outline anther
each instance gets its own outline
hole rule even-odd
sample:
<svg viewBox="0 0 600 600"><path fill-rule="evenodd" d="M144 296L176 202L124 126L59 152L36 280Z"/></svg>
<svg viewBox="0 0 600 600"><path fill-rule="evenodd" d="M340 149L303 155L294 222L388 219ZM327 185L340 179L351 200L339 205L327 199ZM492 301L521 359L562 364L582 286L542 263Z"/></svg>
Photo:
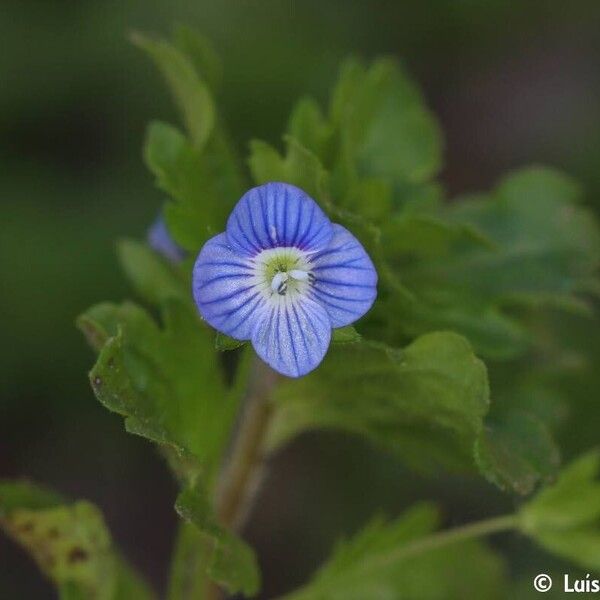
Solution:
<svg viewBox="0 0 600 600"><path fill-rule="evenodd" d="M307 271L294 269L294 270L289 271L289 276L298 281L309 281L310 279L311 274Z"/></svg>
<svg viewBox="0 0 600 600"><path fill-rule="evenodd" d="M287 289L288 273L279 271L274 276L271 282L271 287L272 291L277 293L281 295L284 295Z"/></svg>

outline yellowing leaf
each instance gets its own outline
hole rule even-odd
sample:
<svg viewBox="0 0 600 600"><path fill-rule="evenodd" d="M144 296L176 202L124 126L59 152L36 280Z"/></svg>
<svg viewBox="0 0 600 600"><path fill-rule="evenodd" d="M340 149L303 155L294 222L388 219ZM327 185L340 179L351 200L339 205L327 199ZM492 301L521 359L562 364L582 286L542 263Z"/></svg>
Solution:
<svg viewBox="0 0 600 600"><path fill-rule="evenodd" d="M78 597L102 600L126 600L134 596L141 600L153 598L153 594L142 580L124 564L114 546L101 514L95 506L85 501L65 503L54 493L25 482L0 482L0 527L29 553L42 571L62 591L69 590Z"/></svg>

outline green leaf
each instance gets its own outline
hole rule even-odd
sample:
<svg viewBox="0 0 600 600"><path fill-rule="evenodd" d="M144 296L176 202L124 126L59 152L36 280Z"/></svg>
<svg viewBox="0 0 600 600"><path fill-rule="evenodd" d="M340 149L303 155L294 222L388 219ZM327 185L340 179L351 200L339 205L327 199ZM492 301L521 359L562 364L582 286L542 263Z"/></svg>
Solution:
<svg viewBox="0 0 600 600"><path fill-rule="evenodd" d="M294 108L287 129L288 135L307 151L314 155L331 174L331 201L336 206L377 221L384 220L393 207L416 202L438 196L438 188L428 181L439 169L441 162L441 138L436 121L425 107L421 94L397 63L389 59L381 59L368 68L352 59L342 67L339 80L332 93L329 115L325 116L316 102L309 98L301 99ZM272 180L278 170L273 155L265 158L261 175L257 179L261 181ZM289 169L279 169L279 173L289 174ZM294 182L301 187L301 178L296 177Z"/></svg>
<svg viewBox="0 0 600 600"><path fill-rule="evenodd" d="M350 159L361 175L383 177L394 182L424 182L436 174L441 165L441 134L435 118L424 106L422 95L404 71L394 60L385 58L375 61L368 70L355 61L348 62L343 68L337 85L333 92L330 115L342 142L340 155Z"/></svg>
<svg viewBox="0 0 600 600"><path fill-rule="evenodd" d="M438 181L431 181L417 184L408 182L396 183L393 190L394 208L397 210L401 210L406 214L416 214L432 215L444 206L445 194L443 187Z"/></svg>
<svg viewBox="0 0 600 600"><path fill-rule="evenodd" d="M338 545L329 561L321 568L307 585L285 597L285 600L354 600L369 598L400 598L425 600L498 599L505 597L504 569L502 563L484 544L471 541L455 543L445 547L432 549L421 543L437 526L437 513L430 505L422 504L411 508L393 522L376 519L351 539Z"/></svg>
<svg viewBox="0 0 600 600"><path fill-rule="evenodd" d="M14 511L21 509L25 509L33 511L49 508L54 508L60 505L63 500L61 496L54 491L41 486L31 484L29 481L4 481L0 483L0 517L7 517Z"/></svg>
<svg viewBox="0 0 600 600"><path fill-rule="evenodd" d="M173 466L185 476L195 472L199 462L211 478L218 465L223 448L226 443L238 405L237 390L229 391L225 386L220 363L214 350L213 333L202 325L191 304L171 298L166 304L163 314L164 327L160 328L144 310L129 302L121 305L104 304L93 307L79 319L79 324L87 336L104 343L96 364L89 375L96 396L107 408L124 416L127 430L163 445L173 460Z"/></svg>
<svg viewBox="0 0 600 600"><path fill-rule="evenodd" d="M67 504L55 493L29 483L0 481L0 527L30 554L44 574L59 588L62 598L96 598L100 600L125 600L133 597L142 599L155 597L147 586L123 561L114 547L102 516L95 506L85 500Z"/></svg>
<svg viewBox="0 0 600 600"><path fill-rule="evenodd" d="M207 566L213 552L214 543L210 537L203 533L194 525L186 521L181 521L178 528L177 535L171 559L171 565L167 596L167 600L206 600L207 590L211 584L207 572Z"/></svg>
<svg viewBox="0 0 600 600"><path fill-rule="evenodd" d="M339 126L347 117L348 107L351 107L357 92L364 83L366 75L366 69L360 60L353 57L346 59L340 68L338 79L330 95L329 110L329 114L332 121Z"/></svg>
<svg viewBox="0 0 600 600"><path fill-rule="evenodd" d="M550 552L572 561L586 569L600 570L600 484L598 477L600 466L600 454L595 450L577 459L562 471L555 484L542 490L519 511L520 525L521 530Z"/></svg>
<svg viewBox="0 0 600 600"><path fill-rule="evenodd" d="M282 181L296 185L314 198L323 202L323 191L326 185L327 174L318 157L292 138L286 137L286 157L281 156L278 151L268 144L259 140L252 141L250 145L249 167L255 182L259 185L271 181Z"/></svg>
<svg viewBox="0 0 600 600"><path fill-rule="evenodd" d="M279 406L271 442L277 446L305 429L331 428L344 430L363 435L391 450L413 465L429 468L442 464L461 468L472 467L473 446L480 434L489 402L489 393L485 366L474 355L467 341L456 334L441 332L423 336L401 351L370 342L333 346L317 371L299 380L286 382L277 391Z"/></svg>
<svg viewBox="0 0 600 600"><path fill-rule="evenodd" d="M581 194L577 185L570 179L555 170L543 168L529 168L514 173L504 179L490 197L478 197L456 203L450 215L453 220L476 228L496 244L497 251L471 248L444 264L445 279L453 281L456 286L467 283L470 293L486 298L530 301L537 304L554 299L571 298L593 279L600 260L600 235L597 223L590 211L579 204Z"/></svg>
<svg viewBox="0 0 600 600"><path fill-rule="evenodd" d="M211 237L223 231L230 211L241 195L243 187L235 161L229 148L220 134L213 137L202 152L196 150L177 129L164 123L153 122L148 129L144 151L146 163L155 176L158 187L167 192L172 199L165 208L165 216L169 229L177 243L194 254Z"/></svg>
<svg viewBox="0 0 600 600"><path fill-rule="evenodd" d="M567 178L552 170L538 168L524 170L509 176L490 196L480 195L425 214L401 213L382 224L382 245L386 264L412 293L413 303L392 295L374 309L379 311L374 317L392 316L389 331L392 336L400 332L411 336L448 326L466 336L484 356L502 360L522 355L533 339L532 332L527 330L525 320L514 311L516 303L538 311L543 306L554 306L580 310L580 295L594 278L600 259L600 239L595 220L578 202L578 188Z"/></svg>
<svg viewBox="0 0 600 600"><path fill-rule="evenodd" d="M320 158L322 161L326 161L327 156L329 152L329 147L332 141L333 127L328 122L316 101L311 98L303 98L298 101L293 110L290 118L287 130L291 138L297 140L300 144Z"/></svg>
<svg viewBox="0 0 600 600"><path fill-rule="evenodd" d="M124 417L127 431L144 437L158 444L173 470L185 487L176 506L177 510L197 527L201 535L186 538L187 555L178 557L187 564L191 560L206 569L206 552L210 554L213 567L208 568L208 574L234 592L244 590L249 593L255 580L248 579L252 561L251 551L235 538L218 530L212 519L208 499L197 491L203 484L208 489L213 487L239 405L247 372L247 359L243 356L232 387L226 388L220 362L214 347L214 334L201 323L192 304L172 297L165 304L162 327L158 326L146 311L131 303L96 305L79 318L79 325L101 354L89 376L95 393L102 405ZM191 576L177 560L173 567L172 591L184 585L203 585L199 580L187 581ZM200 520L200 504L202 500L205 512L205 521ZM211 538L207 548L206 535Z"/></svg>
<svg viewBox="0 0 600 600"><path fill-rule="evenodd" d="M441 165L441 135L434 117L423 105L423 99L416 87L394 61L384 59L375 62L367 74L364 87L354 99L353 106L347 108L342 128L352 126L356 129L357 154L360 168L371 175L395 178L411 182L422 182L436 174Z"/></svg>
<svg viewBox="0 0 600 600"><path fill-rule="evenodd" d="M430 210L422 211L404 210L396 213L393 217L380 225L385 244L386 255L391 262L404 255L409 255L413 260L418 259L423 260L439 258L445 258L455 250L457 246L465 246L488 249L496 249L496 243L477 229L467 224L449 222L445 220L438 206Z"/></svg>
<svg viewBox="0 0 600 600"><path fill-rule="evenodd" d="M206 569L211 578L225 587L229 593L242 593L249 596L254 596L260 589L260 576L255 555L251 548L238 538L225 529L219 526L215 518L208 498L205 491L197 485L186 488L178 497L176 504L176 510L184 520L194 525L202 535L209 539L212 546L208 556Z"/></svg>
<svg viewBox="0 0 600 600"><path fill-rule="evenodd" d="M112 303L105 302L97 304L91 307L84 313L79 316L76 321L77 326L84 335L90 347L99 353L107 343L116 333L121 323L125 318L133 320L138 309L135 305L127 303L118 308Z"/></svg>
<svg viewBox="0 0 600 600"><path fill-rule="evenodd" d="M547 482L555 476L560 462L559 451L546 425L536 417L520 411L512 411L500 418L489 420L477 443L476 458L482 471L501 489L510 490L522 494L529 494L540 481Z"/></svg>
<svg viewBox="0 0 600 600"><path fill-rule="evenodd" d="M361 341L362 337L360 335L353 326L347 326L339 328L332 330L332 337L331 342L335 344L342 344L355 343Z"/></svg>
<svg viewBox="0 0 600 600"><path fill-rule="evenodd" d="M432 265L436 265L436 274L442 263L452 262L453 258L465 248L487 251L496 251L496 244L477 229L467 224L449 222L439 207L424 211L404 210L381 224L381 247L384 255L383 260L411 291L411 298L394 291L375 307L374 317L386 322L386 329L383 333L384 339L392 340L407 335L412 337L428 332L443 329L452 329L465 335L480 353L488 357L498 359L508 359L523 353L527 346L527 336L521 325L514 319L504 314L499 308L468 293L468 281L462 281L460 286L428 271Z"/></svg>
<svg viewBox="0 0 600 600"><path fill-rule="evenodd" d="M394 201L392 187L387 181L372 177L364 177L354 181L352 185L345 190L343 194L343 201L338 200L334 204L343 206L344 210L353 212L355 215L359 215L363 218L379 223L385 220L391 212ZM338 195L335 187L336 181L334 180L333 185L332 198L337 199Z"/></svg>
<svg viewBox="0 0 600 600"><path fill-rule="evenodd" d="M169 230L178 244L194 255L209 238L223 230L228 213L246 189L237 160L224 133L217 123L212 97L202 77L207 77L215 87L220 67L218 59L206 40L187 27L179 27L175 32L176 43L182 51L164 41L155 41L139 34L134 34L134 42L151 55L163 73L183 114L191 142L174 128L163 124L153 124L149 130L145 147L146 162L156 177L158 186L165 190L174 200L167 205L164 214Z"/></svg>
<svg viewBox="0 0 600 600"><path fill-rule="evenodd" d="M154 61L166 80L174 98L183 115L184 121L192 139L194 147L200 149L206 144L212 132L215 121L215 110L211 95L206 85L199 76L191 60L174 46L163 40L155 40L140 33L133 33L132 38L133 43L147 52Z"/></svg>
<svg viewBox="0 0 600 600"><path fill-rule="evenodd" d="M480 354L487 358L498 360L506 360L523 354L528 347L528 338L524 327L514 319L504 314L499 308L470 302L466 298L461 302L456 298L444 295L444 288L440 286L436 297L411 296L407 301L406 295L395 292L376 307L375 319L383 313L395 315L387 325L387 335L397 336L402 335L411 337L442 329L451 329L466 336ZM420 290L410 286L410 293L418 294Z"/></svg>
<svg viewBox="0 0 600 600"><path fill-rule="evenodd" d="M177 297L184 298L189 296L189 287L180 269L165 260L145 244L132 240L121 240L118 244L118 254L121 265L126 275L141 298L152 304L160 305L170 297Z"/></svg>
<svg viewBox="0 0 600 600"><path fill-rule="evenodd" d="M234 350L243 346L248 342L245 340L237 340L226 335L220 332L217 332L215 338L215 349L221 352Z"/></svg>
<svg viewBox="0 0 600 600"><path fill-rule="evenodd" d="M212 44L209 39L203 36L196 30L186 25L180 24L174 28L174 40L177 48L189 58L192 62L197 74L203 79L213 92L219 88L221 83L223 73L223 67L220 59Z"/></svg>

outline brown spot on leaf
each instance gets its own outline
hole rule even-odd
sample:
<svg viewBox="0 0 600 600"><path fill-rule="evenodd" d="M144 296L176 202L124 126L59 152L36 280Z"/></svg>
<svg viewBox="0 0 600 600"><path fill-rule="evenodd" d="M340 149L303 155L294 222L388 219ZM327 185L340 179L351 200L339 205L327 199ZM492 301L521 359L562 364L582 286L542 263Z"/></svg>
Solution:
<svg viewBox="0 0 600 600"><path fill-rule="evenodd" d="M21 523L17 526L18 533L25 535L32 533L35 527L35 523L32 521L25 521Z"/></svg>
<svg viewBox="0 0 600 600"><path fill-rule="evenodd" d="M72 548L69 552L68 557L69 564L73 564L86 561L89 557L88 552L84 549L77 546Z"/></svg>
<svg viewBox="0 0 600 600"><path fill-rule="evenodd" d="M56 565L56 560L55 556L51 555L46 555L48 556L45 556L42 562L43 562L43 566L48 570L54 569Z"/></svg>

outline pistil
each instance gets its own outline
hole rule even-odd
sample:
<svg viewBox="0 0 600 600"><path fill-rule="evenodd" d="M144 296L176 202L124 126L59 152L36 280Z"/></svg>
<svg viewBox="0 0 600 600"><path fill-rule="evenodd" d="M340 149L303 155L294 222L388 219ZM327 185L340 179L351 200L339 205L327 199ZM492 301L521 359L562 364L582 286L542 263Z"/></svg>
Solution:
<svg viewBox="0 0 600 600"><path fill-rule="evenodd" d="M311 274L307 271L299 269L293 269L289 271L277 271L273 277L270 285L272 292L281 295L285 295L288 290L289 284L295 282L311 282Z"/></svg>

